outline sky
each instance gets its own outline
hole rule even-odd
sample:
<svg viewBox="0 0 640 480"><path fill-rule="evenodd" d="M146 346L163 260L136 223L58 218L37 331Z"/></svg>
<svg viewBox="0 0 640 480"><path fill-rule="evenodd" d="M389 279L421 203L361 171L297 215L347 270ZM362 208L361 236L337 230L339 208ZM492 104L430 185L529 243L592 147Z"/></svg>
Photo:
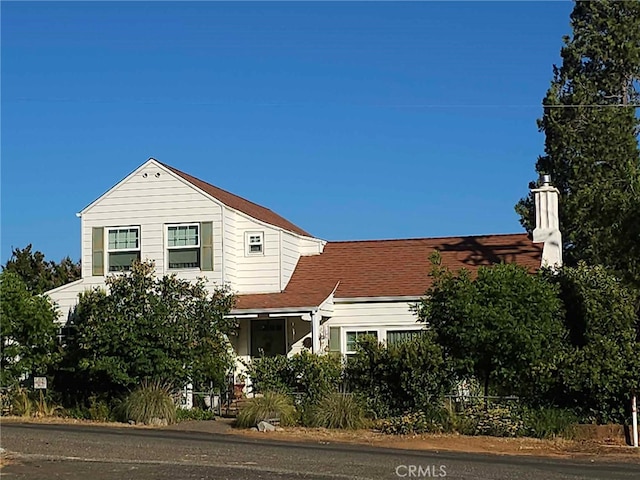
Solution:
<svg viewBox="0 0 640 480"><path fill-rule="evenodd" d="M320 239L341 240L430 237L523 232L513 208L536 175L534 165L544 146L544 135L538 131L536 121L542 114L541 101L551 81L553 64L559 64L563 35L570 34L569 16L573 6L570 1L438 2L2 2L1 7L1 262L5 264L13 249L31 244L52 260L80 257L80 220L74 215L151 157L274 210Z"/></svg>

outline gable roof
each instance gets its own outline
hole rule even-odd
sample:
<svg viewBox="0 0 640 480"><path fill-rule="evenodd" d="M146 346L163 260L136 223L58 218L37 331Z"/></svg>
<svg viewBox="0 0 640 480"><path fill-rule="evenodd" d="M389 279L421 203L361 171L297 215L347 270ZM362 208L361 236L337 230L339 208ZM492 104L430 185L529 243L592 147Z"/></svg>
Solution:
<svg viewBox="0 0 640 480"><path fill-rule="evenodd" d="M285 308L318 306L332 291L339 281L339 285L334 295L335 299L386 297L421 297L432 284L430 256L434 250L439 250L442 260L442 265L454 271L464 268L474 274L479 267L500 263L517 263L535 272L541 265L542 245L533 243L526 234L508 234L504 235L363 241L327 242L323 254L301 257L289 283L283 293L240 295L235 309Z"/></svg>
<svg viewBox="0 0 640 480"><path fill-rule="evenodd" d="M269 209L245 199L190 175L164 163L158 162L161 165L196 187L215 198L225 205L263 222L303 236L311 237L312 235Z"/></svg>

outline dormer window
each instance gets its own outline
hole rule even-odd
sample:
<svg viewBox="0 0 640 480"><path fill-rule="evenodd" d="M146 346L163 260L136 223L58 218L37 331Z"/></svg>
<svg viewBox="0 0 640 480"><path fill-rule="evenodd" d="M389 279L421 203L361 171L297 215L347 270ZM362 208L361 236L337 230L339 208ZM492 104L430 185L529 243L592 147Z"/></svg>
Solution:
<svg viewBox="0 0 640 480"><path fill-rule="evenodd" d="M262 255L264 252L264 236L263 232L246 232L246 255Z"/></svg>
<svg viewBox="0 0 640 480"><path fill-rule="evenodd" d="M121 227L108 229L108 268L109 272L126 271L130 270L133 262L140 259L140 227Z"/></svg>
<svg viewBox="0 0 640 480"><path fill-rule="evenodd" d="M168 268L173 269L200 268L200 239L199 224L181 224L179 225L171 225L167 226Z"/></svg>

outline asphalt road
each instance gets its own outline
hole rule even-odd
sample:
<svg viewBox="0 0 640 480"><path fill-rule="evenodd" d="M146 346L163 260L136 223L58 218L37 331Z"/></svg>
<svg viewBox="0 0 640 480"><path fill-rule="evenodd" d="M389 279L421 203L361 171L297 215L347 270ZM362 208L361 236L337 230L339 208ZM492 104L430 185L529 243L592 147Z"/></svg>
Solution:
<svg viewBox="0 0 640 480"><path fill-rule="evenodd" d="M295 443L243 438L233 435L125 428L7 423L1 426L0 445L9 452L15 452L14 461L0 471L5 478L45 480L60 478L75 480L140 479L144 480L259 479L271 480L304 478L313 480L336 479L388 479L441 478L479 480L543 479L548 480L571 479L596 479L611 480L640 478L640 463L614 463L602 461L581 461L455 453L422 452L337 444Z"/></svg>

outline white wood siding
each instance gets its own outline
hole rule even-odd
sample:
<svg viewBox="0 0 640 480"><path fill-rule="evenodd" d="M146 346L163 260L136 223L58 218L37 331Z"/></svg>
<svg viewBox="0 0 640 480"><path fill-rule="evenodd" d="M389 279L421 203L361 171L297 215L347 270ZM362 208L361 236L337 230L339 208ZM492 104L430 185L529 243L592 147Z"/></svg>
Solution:
<svg viewBox="0 0 640 480"><path fill-rule="evenodd" d="M237 291L237 252L238 248L236 236L236 220L237 214L233 211L227 208L223 208L223 237L224 259L223 272L224 282L230 286L232 290Z"/></svg>
<svg viewBox="0 0 640 480"><path fill-rule="evenodd" d="M300 238L288 232L283 232L282 234L281 249L281 290L285 288L291 278L300 257Z"/></svg>
<svg viewBox="0 0 640 480"><path fill-rule="evenodd" d="M82 279L57 288L44 294L56 305L58 316L57 321L62 324L67 321L69 313L74 309L78 302L78 295L85 290L89 290L95 287L103 287L105 286L103 277L93 277L89 279Z"/></svg>
<svg viewBox="0 0 640 480"><path fill-rule="evenodd" d="M191 280L203 275L211 282L220 284L222 280L222 206L173 175L153 164L147 164L132 175L89 207L82 215L82 254L83 276L90 276L92 267L92 227L140 226L141 259L154 261L159 275L176 272L182 278ZM213 221L214 249L214 272L202 272L198 269L190 270L169 270L165 269L166 250L165 245L166 225L177 223L195 223Z"/></svg>
<svg viewBox="0 0 640 480"><path fill-rule="evenodd" d="M324 248L324 241L316 238L300 237L299 240L299 247L300 255L305 256L312 255L316 255L322 253Z"/></svg>
<svg viewBox="0 0 640 480"><path fill-rule="evenodd" d="M236 214L235 230L236 250L236 288L239 293L272 293L281 291L280 284L280 230L258 222L244 215ZM246 236L248 232L263 232L263 255L250 255L246 253Z"/></svg>
<svg viewBox="0 0 640 480"><path fill-rule="evenodd" d="M385 340L387 331L392 330L415 330L424 328L424 324L417 321L417 317L410 309L411 303L406 301L388 302L339 303L337 298L334 305L334 315L322 324L321 351L328 346L330 327L340 327L341 351L345 352L346 331L377 331L379 340Z"/></svg>

